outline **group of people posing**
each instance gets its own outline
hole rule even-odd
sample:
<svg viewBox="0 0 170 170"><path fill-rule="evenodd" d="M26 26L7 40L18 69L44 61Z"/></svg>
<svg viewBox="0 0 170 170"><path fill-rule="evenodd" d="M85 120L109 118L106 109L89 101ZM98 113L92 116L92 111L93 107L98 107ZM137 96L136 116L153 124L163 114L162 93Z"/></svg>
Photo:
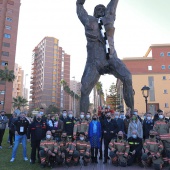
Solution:
<svg viewBox="0 0 170 170"><path fill-rule="evenodd" d="M130 166L136 163L140 166L153 166L156 170L160 170L164 166L169 165L170 161L170 133L169 135L170 123L165 117L162 110L158 110L153 119L151 113L146 113L144 119L141 119L137 111L132 114L128 108L125 114L124 111L111 113L106 107L99 116L95 114L81 112L79 118L75 119L72 111L63 110L62 115L56 114L47 114L47 117L41 110L30 123L28 119L24 113L20 113L18 117L14 116L10 121L9 126L9 132L15 136L15 142L13 146L12 137L10 137L10 143L13 147L12 154L11 162L15 161L17 149L20 142L22 142L23 152L23 160L28 161L26 142L31 141L31 152L30 163L35 165L36 159L40 163L42 167L60 165L64 163L68 166L72 165L77 166L80 162L87 166L89 162L98 163L98 159L103 159L103 163L106 164L109 158L113 165L125 167L126 165ZM2 119L6 120L4 112L0 112L0 119L2 125L7 121L1 121ZM2 138L0 139L0 145L1 147ZM1 124L0 130L2 130L2 126ZM104 141L104 149L102 148ZM37 158L35 157L37 152Z"/></svg>

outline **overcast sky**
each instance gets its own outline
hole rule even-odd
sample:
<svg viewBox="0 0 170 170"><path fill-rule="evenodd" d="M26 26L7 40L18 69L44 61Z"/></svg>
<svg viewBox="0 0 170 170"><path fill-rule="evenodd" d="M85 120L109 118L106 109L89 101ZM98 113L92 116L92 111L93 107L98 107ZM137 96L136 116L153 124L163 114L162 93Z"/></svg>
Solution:
<svg viewBox="0 0 170 170"><path fill-rule="evenodd" d="M59 46L63 47L66 53L71 55L71 79L74 75L79 82L83 73L87 55L86 50L86 41L84 33L84 28L77 16L76 11L76 0L21 0L20 14L17 45L16 59L16 63L22 66L23 70L25 70L25 74L30 74L27 78L27 87L29 87L31 67L32 49L46 36L52 36L59 39ZM151 44L170 43L170 14L169 10L170 4L170 0L119 0L116 16L115 27L115 48L119 58L132 57L143 57ZM94 7L99 4L107 5L110 0L86 0L85 5L84 5L89 15L93 15ZM116 82L114 76L102 76L101 80L105 89L109 88L112 82Z"/></svg>

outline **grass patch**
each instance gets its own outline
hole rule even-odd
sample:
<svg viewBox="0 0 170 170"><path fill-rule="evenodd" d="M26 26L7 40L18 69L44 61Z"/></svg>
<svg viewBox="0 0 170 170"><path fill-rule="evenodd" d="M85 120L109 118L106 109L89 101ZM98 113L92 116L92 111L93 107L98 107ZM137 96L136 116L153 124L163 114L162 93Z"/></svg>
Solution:
<svg viewBox="0 0 170 170"><path fill-rule="evenodd" d="M8 129L6 129L3 139L2 145L3 149L0 149L0 170L36 170L34 169L38 170L42 169L38 163L36 162L35 164L31 165L29 161L25 161L23 160L22 149L22 145L20 144L18 148L15 161L11 163L10 161L12 153L12 148L9 149L10 144L8 142L7 144L8 134ZM30 143L27 142L27 156L30 160L30 156L31 150Z"/></svg>

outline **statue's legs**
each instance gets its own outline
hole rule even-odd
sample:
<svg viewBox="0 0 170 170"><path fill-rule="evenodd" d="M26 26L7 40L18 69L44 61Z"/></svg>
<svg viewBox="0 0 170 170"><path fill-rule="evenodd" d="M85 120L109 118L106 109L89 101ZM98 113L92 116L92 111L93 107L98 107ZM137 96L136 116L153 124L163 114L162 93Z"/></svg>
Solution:
<svg viewBox="0 0 170 170"><path fill-rule="evenodd" d="M82 86L81 89L81 94L80 107L80 111L85 112L83 113L87 113L87 112L89 108L89 96L93 88L98 81L100 77L100 76L97 70L95 65L93 64L86 64L86 65L81 81Z"/></svg>
<svg viewBox="0 0 170 170"><path fill-rule="evenodd" d="M123 94L125 102L127 106L127 107L131 108L131 113L133 113L134 107L134 94L132 84L132 76L130 72L127 68L125 64L118 58L117 57L116 51L113 56L113 57L108 60L110 68L110 73L114 75L115 77L120 79L122 81L123 85Z"/></svg>

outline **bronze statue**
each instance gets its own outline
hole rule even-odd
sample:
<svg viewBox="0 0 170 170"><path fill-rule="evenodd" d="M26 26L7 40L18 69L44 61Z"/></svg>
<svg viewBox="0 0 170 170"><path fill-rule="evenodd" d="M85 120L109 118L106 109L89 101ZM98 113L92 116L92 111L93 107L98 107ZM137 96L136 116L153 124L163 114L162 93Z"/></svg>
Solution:
<svg viewBox="0 0 170 170"><path fill-rule="evenodd" d="M85 0L77 0L76 4L77 6L77 13L78 17L85 28L85 33L87 41L87 59L85 69L81 81L82 86L81 90L80 111L87 113L89 106L89 96L91 91L100 78L100 75L107 74L111 74L120 79L123 83L123 93L126 105L130 108L133 113L134 107L134 100L132 84L132 77L130 72L125 65L117 56L116 49L115 51L113 38L114 34L114 24L116 13L116 8L119 0L110 0L110 1L106 8L105 6L100 4L95 7L93 16L88 15L87 11L83 7Z"/></svg>

